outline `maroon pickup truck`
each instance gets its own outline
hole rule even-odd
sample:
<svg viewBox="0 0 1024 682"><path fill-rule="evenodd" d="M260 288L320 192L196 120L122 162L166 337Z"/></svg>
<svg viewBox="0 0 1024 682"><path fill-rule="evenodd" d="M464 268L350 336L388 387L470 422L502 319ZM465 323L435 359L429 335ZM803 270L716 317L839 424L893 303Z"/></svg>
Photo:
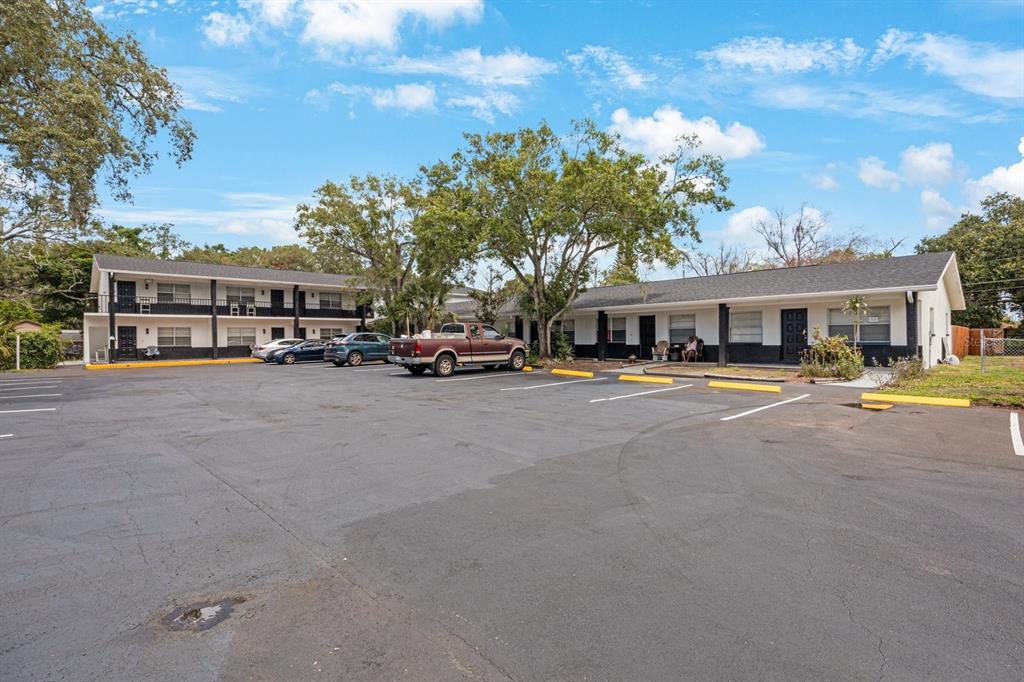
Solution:
<svg viewBox="0 0 1024 682"><path fill-rule="evenodd" d="M451 376L457 366L473 366L496 367L504 365L511 370L522 370L526 362L527 345L522 340L504 336L491 326L478 322L445 323L438 333L431 334L430 338L394 338L390 341L388 360L397 365L404 366L409 372L419 375L430 369L439 377Z"/></svg>

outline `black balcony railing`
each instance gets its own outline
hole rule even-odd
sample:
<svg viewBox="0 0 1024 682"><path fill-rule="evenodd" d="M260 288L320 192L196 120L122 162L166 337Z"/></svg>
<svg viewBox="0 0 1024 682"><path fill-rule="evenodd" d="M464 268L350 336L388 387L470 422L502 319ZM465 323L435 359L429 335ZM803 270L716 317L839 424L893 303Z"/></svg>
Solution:
<svg viewBox="0 0 1024 682"><path fill-rule="evenodd" d="M115 313L163 315L212 315L212 299L153 297L112 297L108 295L99 295L93 300L91 308L92 312L109 313L112 307ZM216 301L217 315L225 317L294 317L294 308L290 305L225 299ZM346 318L359 319L362 312L358 307L354 309L322 305L316 302L300 303L299 317L336 318ZM368 305L365 311L368 317L373 314Z"/></svg>

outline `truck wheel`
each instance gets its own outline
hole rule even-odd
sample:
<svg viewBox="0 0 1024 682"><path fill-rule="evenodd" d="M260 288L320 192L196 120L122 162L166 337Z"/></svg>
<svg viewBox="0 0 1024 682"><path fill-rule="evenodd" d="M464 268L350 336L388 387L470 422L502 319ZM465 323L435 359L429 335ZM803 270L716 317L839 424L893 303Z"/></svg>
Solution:
<svg viewBox="0 0 1024 682"><path fill-rule="evenodd" d="M414 375L421 375L425 373L427 367L422 365L412 366L405 367L409 372Z"/></svg>
<svg viewBox="0 0 1024 682"><path fill-rule="evenodd" d="M524 367L526 363L526 358L524 353L520 350L516 350L511 355L508 366L511 371L521 371Z"/></svg>
<svg viewBox="0 0 1024 682"><path fill-rule="evenodd" d="M435 361L433 367L434 374L439 377L447 377L453 375L455 368L455 360L453 356L447 353L439 356Z"/></svg>
<svg viewBox="0 0 1024 682"><path fill-rule="evenodd" d="M354 351L349 353L347 361L349 365L355 367L361 365L363 361L363 354L358 351Z"/></svg>

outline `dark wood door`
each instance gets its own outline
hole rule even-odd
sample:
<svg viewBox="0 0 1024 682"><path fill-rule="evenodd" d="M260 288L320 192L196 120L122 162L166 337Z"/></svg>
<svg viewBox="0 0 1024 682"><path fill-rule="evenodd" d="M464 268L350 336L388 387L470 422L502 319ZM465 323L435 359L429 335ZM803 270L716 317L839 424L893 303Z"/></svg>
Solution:
<svg viewBox="0 0 1024 682"><path fill-rule="evenodd" d="M135 358L137 345L137 330L135 326L117 326L117 346L119 358Z"/></svg>
<svg viewBox="0 0 1024 682"><path fill-rule="evenodd" d="M803 352L807 344L807 334L808 316L807 309L785 309L781 311L782 319L782 358L783 362L799 363Z"/></svg>
<svg viewBox="0 0 1024 682"><path fill-rule="evenodd" d="M136 312L136 283L133 281L116 281L117 303L117 312L122 312L129 313Z"/></svg>
<svg viewBox="0 0 1024 682"><path fill-rule="evenodd" d="M656 317L652 315L650 316L639 316L639 332L640 352L641 358L652 358L652 349L656 343L656 333L655 329L656 325Z"/></svg>
<svg viewBox="0 0 1024 682"><path fill-rule="evenodd" d="M272 289L270 293L270 303L272 311L278 312L283 310L284 306L284 290Z"/></svg>

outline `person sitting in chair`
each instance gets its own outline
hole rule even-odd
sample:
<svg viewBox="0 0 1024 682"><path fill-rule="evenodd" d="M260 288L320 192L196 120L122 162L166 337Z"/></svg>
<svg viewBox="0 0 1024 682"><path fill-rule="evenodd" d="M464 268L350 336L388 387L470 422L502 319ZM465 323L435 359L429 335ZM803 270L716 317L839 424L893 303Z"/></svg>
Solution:
<svg viewBox="0 0 1024 682"><path fill-rule="evenodd" d="M697 338L694 336L690 336L686 344L683 349L683 361L686 362L694 361L697 353Z"/></svg>

